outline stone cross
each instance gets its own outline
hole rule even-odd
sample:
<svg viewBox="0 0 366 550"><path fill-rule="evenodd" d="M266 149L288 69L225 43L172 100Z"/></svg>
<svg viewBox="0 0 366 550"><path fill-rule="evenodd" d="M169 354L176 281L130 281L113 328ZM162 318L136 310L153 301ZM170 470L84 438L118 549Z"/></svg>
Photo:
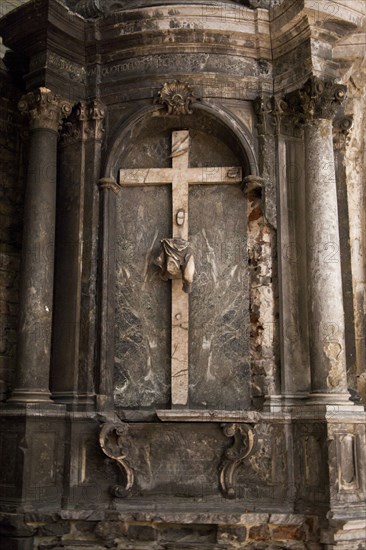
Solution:
<svg viewBox="0 0 366 550"><path fill-rule="evenodd" d="M237 184L242 182L242 169L238 167L211 167L189 168L189 130L172 132L172 168L142 169L120 169L120 186L129 186L158 185L172 184L172 238L188 240L188 209L189 185L196 184ZM172 313L171 322L172 326L171 367L171 384L172 406L184 406L188 404L189 374L189 349L188 345L189 327L189 295L182 290L182 281L178 279L172 279Z"/></svg>

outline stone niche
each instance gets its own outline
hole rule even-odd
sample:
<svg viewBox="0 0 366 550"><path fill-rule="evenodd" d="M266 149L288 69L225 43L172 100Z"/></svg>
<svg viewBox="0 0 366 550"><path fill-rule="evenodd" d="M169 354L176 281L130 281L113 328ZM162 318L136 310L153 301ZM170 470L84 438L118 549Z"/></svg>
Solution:
<svg viewBox="0 0 366 550"><path fill-rule="evenodd" d="M196 409L205 408L228 410L251 408L249 281L247 234L248 221L247 201L239 183L235 185L215 184L189 185L189 241L193 248L196 270L192 291L189 297L189 406ZM171 237L172 227L172 185L133 186L121 188L116 200L116 253L114 397L117 408L169 408L171 403L171 281L162 281L154 261L159 253L160 240ZM190 128L189 166L200 168L239 166L248 174L248 164L234 136L220 123L196 110L195 116L150 118L135 126L132 139L125 144L117 165L125 169L168 168L172 165L171 151L172 131Z"/></svg>

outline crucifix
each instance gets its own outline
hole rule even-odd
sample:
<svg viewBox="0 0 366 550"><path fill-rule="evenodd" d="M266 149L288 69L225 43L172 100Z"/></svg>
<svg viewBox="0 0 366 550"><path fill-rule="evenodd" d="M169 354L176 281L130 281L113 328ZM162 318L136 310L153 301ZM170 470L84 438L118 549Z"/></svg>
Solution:
<svg viewBox="0 0 366 550"><path fill-rule="evenodd" d="M164 185L169 183L172 187L172 240L178 239L180 243L188 240L189 232L188 219L189 185L196 184L237 184L242 182L242 169L238 167L211 167L189 168L189 143L190 139L188 130L172 131L172 147L171 152L172 168L140 169L120 169L120 186ZM172 278L171 341L171 399L173 407L188 405L189 382L189 295L182 289L182 279Z"/></svg>

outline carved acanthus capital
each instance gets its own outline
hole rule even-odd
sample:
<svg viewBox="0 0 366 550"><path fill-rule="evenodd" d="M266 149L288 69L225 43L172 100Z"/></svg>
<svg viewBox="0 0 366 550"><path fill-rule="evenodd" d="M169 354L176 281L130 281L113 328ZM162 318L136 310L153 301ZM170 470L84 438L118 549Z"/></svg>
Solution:
<svg viewBox="0 0 366 550"><path fill-rule="evenodd" d="M262 94L263 95L257 97L254 102L254 108L257 118L257 127L259 135L264 135L268 133L273 133L274 130L279 130L282 118L287 112L287 105L284 99L280 97L271 96Z"/></svg>
<svg viewBox="0 0 366 550"><path fill-rule="evenodd" d="M158 97L155 101L155 103L166 107L168 115L187 115L193 113L192 107L192 103L197 99L191 86L187 83L176 80L174 81L165 83L161 90L158 93Z"/></svg>
<svg viewBox="0 0 366 550"><path fill-rule="evenodd" d="M220 469L220 487L224 496L231 499L236 497L236 493L234 475L239 465L247 458L251 455L254 449L255 441L255 433L253 428L247 424L234 424L225 424L223 427L223 432L226 437L233 438L233 445L226 450L224 456Z"/></svg>
<svg viewBox="0 0 366 550"><path fill-rule="evenodd" d="M342 151L344 152L350 140L350 136L353 123L353 116L344 116L334 121L333 128L333 141L334 149L338 151Z"/></svg>
<svg viewBox="0 0 366 550"><path fill-rule="evenodd" d="M55 94L46 88L39 88L37 91L29 93L22 97L18 104L19 111L23 114L28 115L31 129L43 128L58 131L63 119L67 118L72 113L72 103Z"/></svg>
<svg viewBox="0 0 366 550"><path fill-rule="evenodd" d="M71 144L80 141L95 140L97 141L102 139L104 134L104 122L106 110L105 106L98 100L94 100L88 103L84 102L80 102L73 111L71 115L64 124L61 133L62 140L64 144Z"/></svg>
<svg viewBox="0 0 366 550"><path fill-rule="evenodd" d="M335 83L329 80L323 80L315 76L311 76L307 81L303 87L299 90L292 92L286 96L286 101L292 114L298 117L298 122L307 122L317 118L328 119L332 119L342 104L346 97L347 89L345 85Z"/></svg>
<svg viewBox="0 0 366 550"><path fill-rule="evenodd" d="M99 438L100 447L105 455L116 462L125 479L124 485L117 485L112 487L111 491L113 495L119 498L125 498L131 490L134 484L134 470L129 466L128 457L130 447L129 426L125 423L116 423L108 422L102 426Z"/></svg>

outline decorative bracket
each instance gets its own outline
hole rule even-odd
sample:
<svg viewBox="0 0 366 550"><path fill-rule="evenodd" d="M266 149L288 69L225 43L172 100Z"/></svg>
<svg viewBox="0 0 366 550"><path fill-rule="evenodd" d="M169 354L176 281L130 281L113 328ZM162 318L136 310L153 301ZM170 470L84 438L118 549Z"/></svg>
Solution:
<svg viewBox="0 0 366 550"><path fill-rule="evenodd" d="M118 498L125 498L130 492L134 484L134 472L126 459L126 455L128 451L129 443L128 445L129 429L128 424L122 423L107 423L102 426L99 438L99 442L102 450L106 456L116 462L123 475L125 476L126 480L125 486L121 485L112 486L111 491L114 496Z"/></svg>
<svg viewBox="0 0 366 550"><path fill-rule="evenodd" d="M234 438L233 445L225 451L224 458L220 468L220 487L224 497L231 499L236 498L236 491L234 481L234 476L238 467L244 460L250 456L254 448L255 440L255 434L253 428L247 424L242 424L232 423L232 424L223 424L223 432L226 437Z"/></svg>

